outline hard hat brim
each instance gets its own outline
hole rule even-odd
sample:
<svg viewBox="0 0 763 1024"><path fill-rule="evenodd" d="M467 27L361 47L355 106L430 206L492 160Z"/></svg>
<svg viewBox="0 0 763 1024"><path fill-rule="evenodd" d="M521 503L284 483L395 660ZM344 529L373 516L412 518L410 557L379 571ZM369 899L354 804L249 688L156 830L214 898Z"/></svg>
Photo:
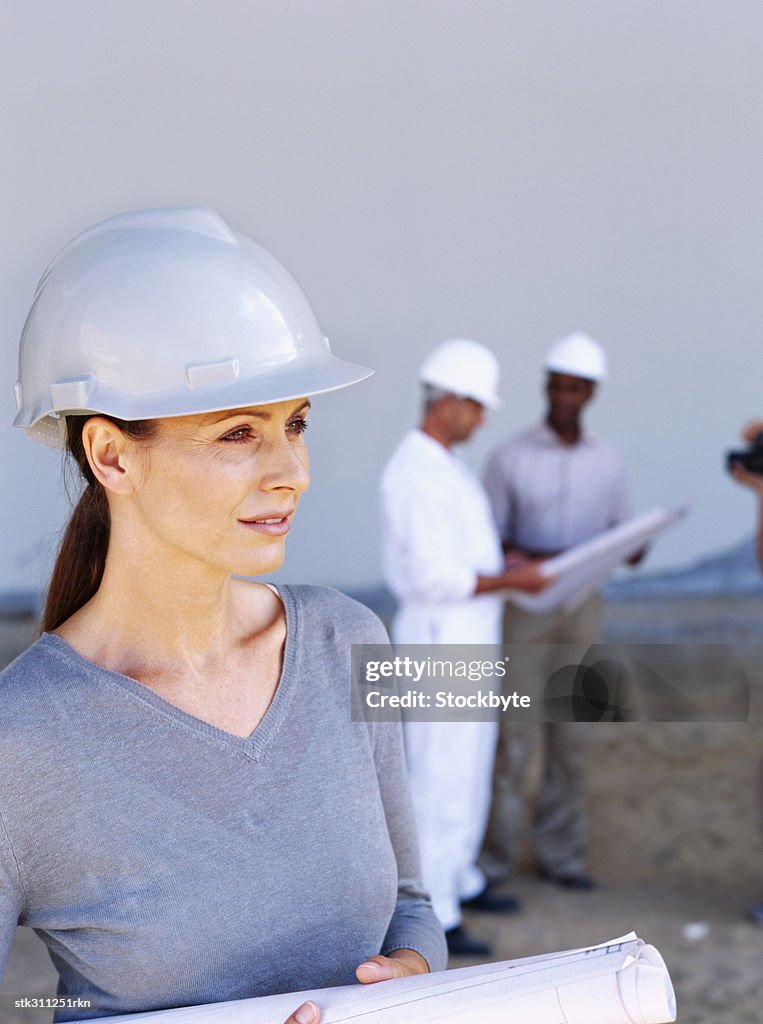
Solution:
<svg viewBox="0 0 763 1024"><path fill-rule="evenodd" d="M606 371L592 370L584 373L578 366L573 366L559 362L547 362L544 364L544 368L547 373L556 373L580 379L595 384L599 383L606 379Z"/></svg>
<svg viewBox="0 0 763 1024"><path fill-rule="evenodd" d="M493 393L489 394L478 393L472 389L460 389L454 386L452 382L433 373L426 376L419 375L419 384L427 385L460 398L469 398L493 412L503 407L503 400Z"/></svg>
<svg viewBox="0 0 763 1024"><path fill-rule="evenodd" d="M271 404L335 391L369 378L375 370L331 356L328 360L295 367L288 364L250 378L200 390L188 389L185 394L151 391L141 394L128 394L96 381L85 406L45 410L33 417L19 413L14 421L14 426L22 428L34 439L58 448L65 447L65 419L67 415L100 414L127 421L170 418Z"/></svg>

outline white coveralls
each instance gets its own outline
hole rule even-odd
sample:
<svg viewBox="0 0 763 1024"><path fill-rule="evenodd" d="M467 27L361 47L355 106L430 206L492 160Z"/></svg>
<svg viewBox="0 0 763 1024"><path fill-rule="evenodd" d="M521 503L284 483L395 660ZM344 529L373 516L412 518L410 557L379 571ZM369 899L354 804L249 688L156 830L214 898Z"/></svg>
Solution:
<svg viewBox="0 0 763 1024"><path fill-rule="evenodd" d="M474 596L477 575L497 575L502 571L504 559L489 503L480 481L458 457L421 430L408 432L384 469L381 485L385 579L400 603L391 634L397 644L500 644L502 599L488 594ZM407 722L404 727L410 780L419 836L424 882L432 897L434 908L446 931L461 921L460 901L476 896L485 886L485 877L475 865L489 810L493 758L498 722Z"/></svg>

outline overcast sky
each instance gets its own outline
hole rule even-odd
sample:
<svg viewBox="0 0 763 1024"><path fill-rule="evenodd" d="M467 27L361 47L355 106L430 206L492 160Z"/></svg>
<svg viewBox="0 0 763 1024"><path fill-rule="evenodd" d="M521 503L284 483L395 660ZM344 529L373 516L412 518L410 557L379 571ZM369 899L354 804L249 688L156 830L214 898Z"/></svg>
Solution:
<svg viewBox="0 0 763 1024"><path fill-rule="evenodd" d="M65 511L57 457L11 429L17 340L38 277L50 256L78 230L124 209L162 205L207 205L273 250L304 286L338 354L378 368L373 381L316 401L311 432L314 478L289 544L283 579L353 585L379 580L376 486L383 462L416 415L415 369L429 348L451 334L470 335L493 347L502 362L505 405L463 455L478 468L496 442L540 416L540 361L553 337L579 327L599 338L610 352L611 374L589 418L592 429L620 444L627 461L636 509L693 495L694 514L656 548L646 568L680 564L732 544L752 529L752 498L725 478L721 462L742 421L763 410L761 371L763 5L752 0L618 0L497 2L438 0L214 0L5 0L0 35L3 228L0 423L2 470L11 499L2 502L1 590L41 585Z"/></svg>

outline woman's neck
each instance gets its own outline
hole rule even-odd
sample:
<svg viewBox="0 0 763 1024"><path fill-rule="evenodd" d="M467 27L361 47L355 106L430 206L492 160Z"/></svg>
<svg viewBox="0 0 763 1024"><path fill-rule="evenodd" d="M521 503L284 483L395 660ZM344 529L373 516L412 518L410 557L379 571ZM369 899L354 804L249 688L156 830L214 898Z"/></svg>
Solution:
<svg viewBox="0 0 763 1024"><path fill-rule="evenodd" d="M198 563L179 560L161 567L147 558L136 565L135 559L122 558L110 551L99 590L90 601L56 631L85 656L106 668L133 676L152 672L173 673L209 671L262 630L268 629L282 612L279 599L268 587L241 580Z"/></svg>

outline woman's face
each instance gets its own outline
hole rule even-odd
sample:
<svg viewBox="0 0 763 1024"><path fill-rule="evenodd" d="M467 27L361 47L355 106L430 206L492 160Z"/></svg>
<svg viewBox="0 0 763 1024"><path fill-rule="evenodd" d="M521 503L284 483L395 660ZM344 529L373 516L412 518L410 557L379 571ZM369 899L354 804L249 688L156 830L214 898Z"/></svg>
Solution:
<svg viewBox="0 0 763 1024"><path fill-rule="evenodd" d="M177 557L187 556L228 573L251 576L272 572L283 561L285 540L300 496L309 484L309 461L304 436L309 400L299 399L260 406L159 420L158 430L148 443L140 444L142 465L133 490L135 506L142 524L162 551Z"/></svg>

